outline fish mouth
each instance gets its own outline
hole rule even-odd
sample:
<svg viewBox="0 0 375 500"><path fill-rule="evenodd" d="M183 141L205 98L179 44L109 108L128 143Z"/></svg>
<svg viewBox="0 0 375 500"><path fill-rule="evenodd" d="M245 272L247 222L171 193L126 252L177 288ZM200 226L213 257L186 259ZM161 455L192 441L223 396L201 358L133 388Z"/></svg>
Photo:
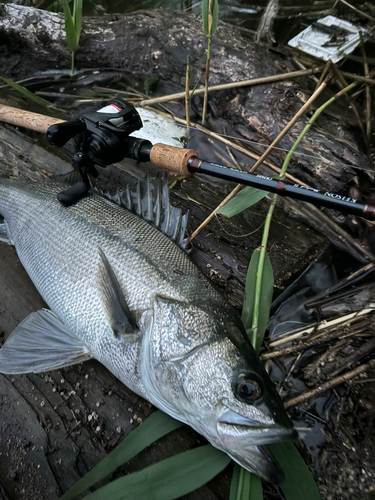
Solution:
<svg viewBox="0 0 375 500"><path fill-rule="evenodd" d="M246 469L260 476L261 478L274 484L280 484L284 479L284 474L273 458L266 445L283 441L295 439L298 433L293 429L292 424L288 427L275 424L269 424L253 421L230 410L224 413L217 422L217 431L224 450L234 460Z"/></svg>

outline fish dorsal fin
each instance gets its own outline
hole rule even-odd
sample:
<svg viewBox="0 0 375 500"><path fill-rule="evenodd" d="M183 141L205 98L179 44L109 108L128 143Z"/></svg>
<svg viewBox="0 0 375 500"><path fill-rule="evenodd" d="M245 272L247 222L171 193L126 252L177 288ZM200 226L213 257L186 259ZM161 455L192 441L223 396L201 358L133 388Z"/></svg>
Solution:
<svg viewBox="0 0 375 500"><path fill-rule="evenodd" d="M132 333L137 330L137 326L133 319L129 308L127 304L120 285L115 273L103 251L99 248L100 263L99 272L100 273L99 280L105 308L110 325L115 337L125 333Z"/></svg>
<svg viewBox="0 0 375 500"><path fill-rule="evenodd" d="M37 373L75 364L93 358L86 346L73 334L67 328L52 311L44 309L29 315L12 333L0 350L0 373L10 374Z"/></svg>
<svg viewBox="0 0 375 500"><path fill-rule="evenodd" d="M172 206L170 202L168 180L168 175L166 171L153 179L148 175L134 183L129 182L126 189L113 195L108 192L101 192L102 195L121 206L126 208L139 216L155 225L182 249L186 251L187 241L184 237L188 218L188 213L183 215L181 209Z"/></svg>

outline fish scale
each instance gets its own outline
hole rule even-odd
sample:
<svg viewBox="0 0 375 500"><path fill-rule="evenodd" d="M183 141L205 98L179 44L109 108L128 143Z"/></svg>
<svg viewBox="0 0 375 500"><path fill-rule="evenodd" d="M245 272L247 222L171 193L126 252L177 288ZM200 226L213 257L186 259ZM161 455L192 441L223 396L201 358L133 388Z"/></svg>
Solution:
<svg viewBox="0 0 375 500"><path fill-rule="evenodd" d="M261 448L264 444L290 438L294 432L280 399L252 347L237 314L191 261L186 253L154 225L98 194L92 193L74 205L64 208L56 197L67 186L49 182L39 184L0 178L0 214L4 217L7 236L16 249L21 262L51 310L33 313L18 326L0 351L0 372L13 374L47 370L75 363L93 357L101 362L128 387L174 417L190 425L243 466L270 481L280 482L281 473L269 455ZM156 200L168 205L164 212L155 211L154 220L168 216L168 225L160 219L160 225L170 235L182 241L181 213L169 207L167 178L160 181L147 179L147 185L135 188L146 197L158 193ZM137 207L148 206L146 217L151 213L151 200L143 198ZM4 224L0 223L0 236L4 235Z"/></svg>

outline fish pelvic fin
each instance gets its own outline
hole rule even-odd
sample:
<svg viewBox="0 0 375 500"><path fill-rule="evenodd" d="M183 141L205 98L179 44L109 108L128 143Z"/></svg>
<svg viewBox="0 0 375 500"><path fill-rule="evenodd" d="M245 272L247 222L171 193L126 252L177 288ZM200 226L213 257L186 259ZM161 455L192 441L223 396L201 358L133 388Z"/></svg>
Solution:
<svg viewBox="0 0 375 500"><path fill-rule="evenodd" d="M129 210L145 220L153 224L173 241L182 249L186 251L187 241L185 234L188 217L188 213L182 214L182 210L172 206L170 202L168 180L168 173L164 172L153 179L148 175L134 183L129 180L126 190L112 194L108 192L100 192L104 197Z"/></svg>
<svg viewBox="0 0 375 500"><path fill-rule="evenodd" d="M102 297L110 325L115 337L117 337L121 334L126 333L134 333L137 329L137 325L133 319L119 282L114 271L102 249L99 248L100 263L99 270L100 275L99 280Z"/></svg>
<svg viewBox="0 0 375 500"><path fill-rule="evenodd" d="M11 374L37 373L64 367L91 359L92 356L86 346L79 341L52 311L44 309L29 315L12 333L0 350L0 373Z"/></svg>

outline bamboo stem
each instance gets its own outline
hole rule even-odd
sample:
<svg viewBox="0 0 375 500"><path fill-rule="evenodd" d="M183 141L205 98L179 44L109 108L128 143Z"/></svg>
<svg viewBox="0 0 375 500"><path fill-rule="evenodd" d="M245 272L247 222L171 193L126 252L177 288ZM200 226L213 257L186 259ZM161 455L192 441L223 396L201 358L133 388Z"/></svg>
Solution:
<svg viewBox="0 0 375 500"><path fill-rule="evenodd" d="M319 71L319 67L314 69L310 69L274 75L266 77L258 78L213 86L208 88L208 92L218 91L257 85L270 83L278 81L286 80L290 78L295 78L303 76L307 76ZM173 100L185 98L185 91L152 99L143 100L136 103L140 107L172 101ZM194 95L200 95L204 94L205 90L203 87L189 92L189 99Z"/></svg>
<svg viewBox="0 0 375 500"><path fill-rule="evenodd" d="M301 108L285 127L283 130L260 157L254 165L248 172L253 173L258 167L272 151L272 148L283 138L302 115L316 99L321 93L325 88L327 84L324 81L316 90L308 100ZM242 186L241 184L238 184L226 198L215 209L202 223L199 227L195 230L190 238L189 242L191 242L199 233L213 218L217 212L221 208L228 202L241 190Z"/></svg>

